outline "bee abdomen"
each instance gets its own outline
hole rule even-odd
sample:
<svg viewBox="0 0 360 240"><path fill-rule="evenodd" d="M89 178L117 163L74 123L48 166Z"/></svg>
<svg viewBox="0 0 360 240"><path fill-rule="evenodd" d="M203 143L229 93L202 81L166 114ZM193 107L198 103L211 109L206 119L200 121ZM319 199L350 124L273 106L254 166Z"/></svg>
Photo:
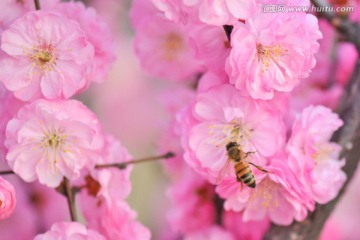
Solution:
<svg viewBox="0 0 360 240"><path fill-rule="evenodd" d="M239 173L239 177L242 182L248 186L252 188L255 188L256 185L255 178L250 168L248 166L246 170L245 168L244 171L240 171L241 175Z"/></svg>

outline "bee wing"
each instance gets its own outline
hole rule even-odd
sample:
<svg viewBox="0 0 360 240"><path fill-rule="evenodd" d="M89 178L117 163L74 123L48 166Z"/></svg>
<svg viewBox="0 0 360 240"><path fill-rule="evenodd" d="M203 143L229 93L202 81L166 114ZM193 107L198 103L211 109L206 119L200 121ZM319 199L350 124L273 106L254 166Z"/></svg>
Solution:
<svg viewBox="0 0 360 240"><path fill-rule="evenodd" d="M230 175L230 169L232 160L229 158L228 158L224 166L220 171L218 175L216 180L216 184L219 184L226 175Z"/></svg>

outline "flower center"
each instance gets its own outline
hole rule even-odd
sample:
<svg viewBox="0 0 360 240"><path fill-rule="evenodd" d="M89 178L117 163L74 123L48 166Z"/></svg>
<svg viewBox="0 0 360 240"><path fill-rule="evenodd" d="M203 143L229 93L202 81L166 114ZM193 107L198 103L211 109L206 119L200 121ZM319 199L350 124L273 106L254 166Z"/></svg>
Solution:
<svg viewBox="0 0 360 240"><path fill-rule="evenodd" d="M183 40L178 34L174 33L171 33L166 36L166 37L164 45L164 57L169 61L173 61L176 56L183 48L184 47Z"/></svg>
<svg viewBox="0 0 360 240"><path fill-rule="evenodd" d="M329 156L337 151L331 145L323 144L325 145L317 146L316 147L317 151L313 154L312 155L313 160L314 158L315 163L320 163L322 161L329 159Z"/></svg>
<svg viewBox="0 0 360 240"><path fill-rule="evenodd" d="M56 169L56 166L60 159L60 154L61 152L65 153L67 152L71 152L69 143L66 141L69 135L65 134L64 134L62 130L52 130L48 131L45 131L45 135L39 143L32 149L34 150L41 149L42 153L42 158L39 160L42 161L45 157L49 161L51 169Z"/></svg>
<svg viewBox="0 0 360 240"><path fill-rule="evenodd" d="M263 65L262 72L264 72L264 68L266 72L267 71L270 65L270 62L273 61L276 63L279 59L279 57L283 56L288 50L284 48L280 45L276 44L277 45L266 46L259 43L257 45L257 51L258 61Z"/></svg>
<svg viewBox="0 0 360 240"><path fill-rule="evenodd" d="M35 65L41 72L52 71L54 67L56 58L55 51L50 47L45 47L43 48L34 48L28 53L30 60L35 68Z"/></svg>
<svg viewBox="0 0 360 240"><path fill-rule="evenodd" d="M271 181L267 176L266 178L262 180L260 184L257 185L255 190L253 190L251 195L249 199L249 207L258 211L259 205L262 207L271 211L278 207L279 207L279 201L277 192L278 187L276 182Z"/></svg>
<svg viewBox="0 0 360 240"><path fill-rule="evenodd" d="M253 134L253 129L249 128L247 125L236 120L234 120L229 123L224 124L208 125L209 130L208 132L209 138L208 142L218 147L224 147L227 143L232 142L237 142L241 146L247 148L249 147L249 144Z"/></svg>

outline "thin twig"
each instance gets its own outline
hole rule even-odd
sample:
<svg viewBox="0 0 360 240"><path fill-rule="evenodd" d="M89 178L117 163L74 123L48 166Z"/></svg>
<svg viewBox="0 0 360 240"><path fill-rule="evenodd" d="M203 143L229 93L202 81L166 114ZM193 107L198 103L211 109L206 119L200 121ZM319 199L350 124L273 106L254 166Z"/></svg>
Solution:
<svg viewBox="0 0 360 240"><path fill-rule="evenodd" d="M4 175L15 174L15 172L11 170L6 170L4 171L0 171L0 175Z"/></svg>
<svg viewBox="0 0 360 240"><path fill-rule="evenodd" d="M35 5L35 9L38 10L42 9L41 8L39 0L34 0Z"/></svg>
<svg viewBox="0 0 360 240"><path fill-rule="evenodd" d="M65 177L64 178L63 182L64 184L64 190L67 200L69 207L71 219L71 221L78 221L78 220L75 207L75 201L73 193L69 180Z"/></svg>
<svg viewBox="0 0 360 240"><path fill-rule="evenodd" d="M150 157L134 160L129 161L120 163L99 164L94 167L98 169L112 167L116 167L120 169L124 169L130 164L134 164L146 162L163 159L171 158L175 156L175 154L171 152L168 152L168 153L158 156Z"/></svg>

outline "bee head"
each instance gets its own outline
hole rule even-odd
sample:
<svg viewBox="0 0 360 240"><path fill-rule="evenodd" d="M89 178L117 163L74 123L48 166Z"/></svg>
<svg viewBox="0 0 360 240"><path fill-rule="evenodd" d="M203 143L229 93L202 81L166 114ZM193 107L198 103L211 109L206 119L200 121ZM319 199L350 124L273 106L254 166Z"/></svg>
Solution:
<svg viewBox="0 0 360 240"><path fill-rule="evenodd" d="M238 146L238 143L236 142L230 142L226 145L226 149L227 151L231 148Z"/></svg>

